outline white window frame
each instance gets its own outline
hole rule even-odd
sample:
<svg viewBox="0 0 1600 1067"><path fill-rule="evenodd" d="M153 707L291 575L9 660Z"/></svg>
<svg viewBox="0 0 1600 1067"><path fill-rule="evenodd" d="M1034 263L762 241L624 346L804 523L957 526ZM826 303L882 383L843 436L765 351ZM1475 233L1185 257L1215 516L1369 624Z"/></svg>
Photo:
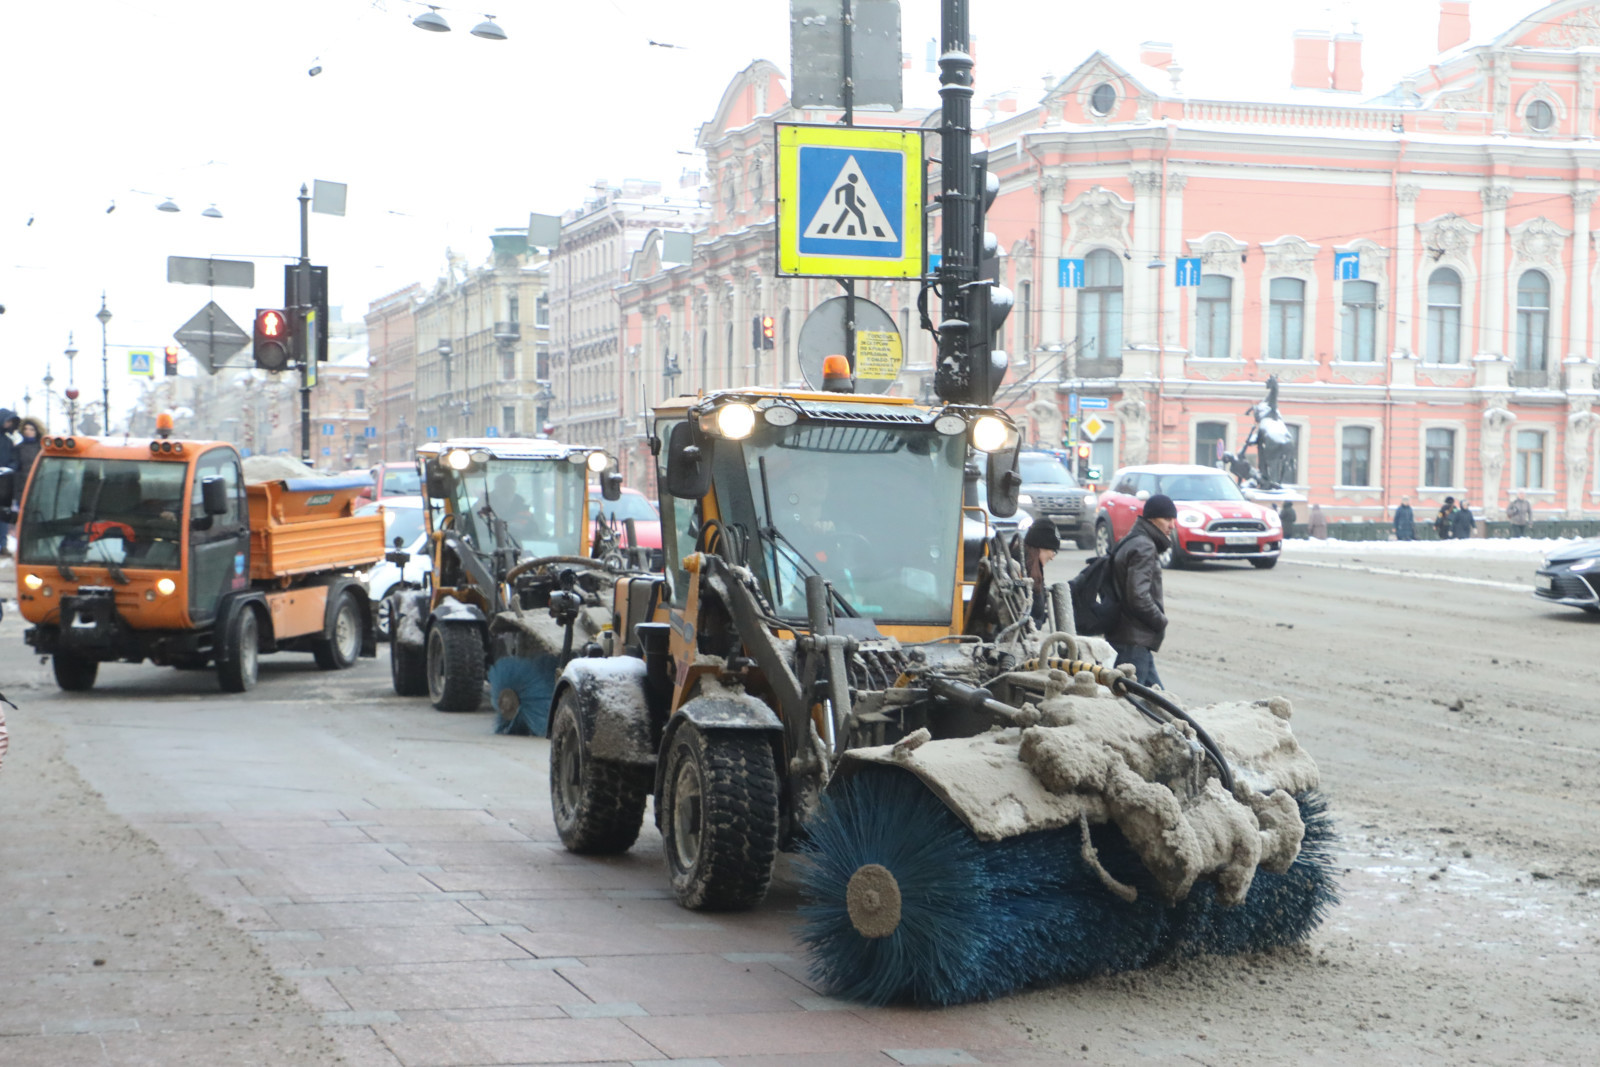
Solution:
<svg viewBox="0 0 1600 1067"><path fill-rule="evenodd" d="M1439 420L1420 422L1417 431L1418 465L1415 476L1417 496L1435 496L1441 494L1460 495L1467 491L1464 482L1465 453L1468 445L1467 425L1463 420ZM1426 471L1427 433L1429 429L1446 429L1454 431L1451 478L1451 484L1446 486L1429 486L1424 483Z"/></svg>
<svg viewBox="0 0 1600 1067"><path fill-rule="evenodd" d="M1383 429L1381 421L1362 418L1342 418L1335 420L1334 426L1336 449L1336 480L1333 486L1334 491L1346 495L1380 494L1383 490L1384 472L1382 461L1383 454ZM1369 462L1369 477L1371 484L1363 486L1348 485L1343 483L1343 445L1344 431L1349 428L1367 429L1371 435Z"/></svg>
<svg viewBox="0 0 1600 1067"><path fill-rule="evenodd" d="M1547 424L1536 423L1524 424L1519 423L1512 426L1510 432L1512 474L1510 487L1513 492L1520 490L1532 496L1554 496L1552 452L1556 439L1554 428ZM1521 472L1521 450L1518 444L1518 435L1529 432L1538 433L1542 439L1540 450L1540 485L1536 487L1520 484Z"/></svg>

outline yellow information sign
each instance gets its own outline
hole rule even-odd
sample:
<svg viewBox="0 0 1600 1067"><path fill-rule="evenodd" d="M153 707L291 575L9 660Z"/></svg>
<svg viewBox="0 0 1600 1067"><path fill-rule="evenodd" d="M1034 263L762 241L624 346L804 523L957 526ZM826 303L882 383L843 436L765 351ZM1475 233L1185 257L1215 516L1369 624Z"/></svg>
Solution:
<svg viewBox="0 0 1600 1067"><path fill-rule="evenodd" d="M859 379L894 381L898 378L903 362L901 339L897 331L858 331L855 336L856 346L855 357L855 377Z"/></svg>
<svg viewBox="0 0 1600 1067"><path fill-rule="evenodd" d="M916 129L781 124L777 126L777 274L784 276L889 278L919 278L924 274L923 167L922 130Z"/></svg>

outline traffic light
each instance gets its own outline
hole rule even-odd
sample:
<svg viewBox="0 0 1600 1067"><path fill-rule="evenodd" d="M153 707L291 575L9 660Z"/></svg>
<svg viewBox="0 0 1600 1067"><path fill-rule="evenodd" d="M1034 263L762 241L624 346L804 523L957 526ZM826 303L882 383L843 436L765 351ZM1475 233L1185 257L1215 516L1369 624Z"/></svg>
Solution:
<svg viewBox="0 0 1600 1067"><path fill-rule="evenodd" d="M174 345L168 345L164 351L164 376L177 376L178 370L179 347Z"/></svg>
<svg viewBox="0 0 1600 1067"><path fill-rule="evenodd" d="M1008 357L998 344L1000 332L1014 304L1014 296L1008 288L998 283L999 272L998 239L986 229L986 216L1000 189L999 178L987 170L988 152L980 151L972 155L972 176L977 195L973 234L978 263L978 279L968 288L967 317L972 325L968 343L971 356L971 402L989 404L1003 383L1008 366Z"/></svg>
<svg viewBox="0 0 1600 1067"><path fill-rule="evenodd" d="M1091 456L1091 445L1087 443L1081 443L1077 445L1077 455L1080 460L1087 461Z"/></svg>
<svg viewBox="0 0 1600 1067"><path fill-rule="evenodd" d="M269 371L281 371L287 367L291 359L291 347L290 324L287 314L282 309L257 309L254 321L254 358L256 366Z"/></svg>
<svg viewBox="0 0 1600 1067"><path fill-rule="evenodd" d="M769 315L760 318L760 348L771 351L775 346L775 318Z"/></svg>

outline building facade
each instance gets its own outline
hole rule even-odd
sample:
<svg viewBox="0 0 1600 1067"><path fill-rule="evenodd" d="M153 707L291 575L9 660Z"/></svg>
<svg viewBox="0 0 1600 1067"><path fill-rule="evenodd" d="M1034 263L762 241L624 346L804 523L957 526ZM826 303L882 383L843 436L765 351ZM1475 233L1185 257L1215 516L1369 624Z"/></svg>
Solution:
<svg viewBox="0 0 1600 1067"><path fill-rule="evenodd" d="M413 284L370 302L365 318L376 408L373 414L373 424L377 430L375 449L384 461L398 461L409 457L414 444L416 407L415 306L423 293L420 284Z"/></svg>

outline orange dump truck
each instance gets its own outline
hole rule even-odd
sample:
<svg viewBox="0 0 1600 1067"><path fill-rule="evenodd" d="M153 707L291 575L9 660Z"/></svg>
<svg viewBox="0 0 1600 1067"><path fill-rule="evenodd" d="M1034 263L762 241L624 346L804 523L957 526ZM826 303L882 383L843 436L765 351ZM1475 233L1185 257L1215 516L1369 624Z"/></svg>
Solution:
<svg viewBox="0 0 1600 1067"><path fill-rule="evenodd" d="M56 681L66 691L92 688L101 661L142 662L188 669L216 668L223 690L239 693L254 686L260 652L310 651L322 669L344 669L376 651L367 595L356 571L384 557L382 515L354 516L353 501L370 482L366 477L246 479L239 453L226 443L158 438L146 441L47 436L25 491L18 521L17 588L21 611L31 625L24 638L38 653L52 655Z"/></svg>

